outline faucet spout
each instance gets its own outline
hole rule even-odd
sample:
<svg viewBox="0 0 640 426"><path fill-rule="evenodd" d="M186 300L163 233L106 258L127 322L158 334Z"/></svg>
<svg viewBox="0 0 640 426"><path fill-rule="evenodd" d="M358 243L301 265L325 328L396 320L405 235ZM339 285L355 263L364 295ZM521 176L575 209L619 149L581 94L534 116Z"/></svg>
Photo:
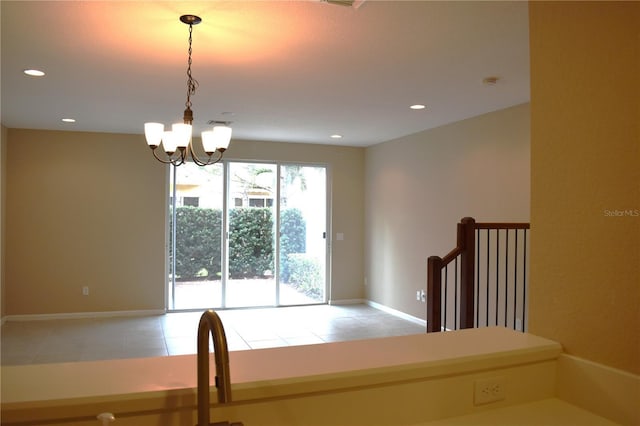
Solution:
<svg viewBox="0 0 640 426"><path fill-rule="evenodd" d="M197 347L197 384L198 406L198 426L209 426L210 418L210 393L209 370L209 334L211 334L213 341L216 373L215 380L215 385L217 389L218 403L231 402L231 393L229 359L228 348L224 328L218 314L211 310L206 310L201 317L198 328Z"/></svg>

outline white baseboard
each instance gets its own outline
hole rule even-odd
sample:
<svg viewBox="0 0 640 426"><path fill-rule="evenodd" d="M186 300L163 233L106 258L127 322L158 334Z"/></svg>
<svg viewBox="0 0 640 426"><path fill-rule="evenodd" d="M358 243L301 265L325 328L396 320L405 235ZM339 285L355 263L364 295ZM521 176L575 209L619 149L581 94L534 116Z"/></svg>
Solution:
<svg viewBox="0 0 640 426"><path fill-rule="evenodd" d="M367 302L363 299L338 299L334 300L329 300L328 303L330 305L349 305L362 304Z"/></svg>
<svg viewBox="0 0 640 426"><path fill-rule="evenodd" d="M365 303L370 306L393 315L412 322L419 325L426 327L426 320L421 319L405 313L386 306L369 300L368 299Z"/></svg>
<svg viewBox="0 0 640 426"><path fill-rule="evenodd" d="M337 300L331 300L327 303L330 305L351 305L364 304L374 308L385 312L395 316L412 322L419 325L426 327L426 320L421 319L405 313L401 311L394 309L370 300L362 299L339 299Z"/></svg>
<svg viewBox="0 0 640 426"><path fill-rule="evenodd" d="M102 318L141 316L147 316L162 315L166 313L164 310L138 310L134 311L114 311L92 312L63 313L47 314L8 315L3 318L3 322L8 321L33 321L46 320L69 319Z"/></svg>

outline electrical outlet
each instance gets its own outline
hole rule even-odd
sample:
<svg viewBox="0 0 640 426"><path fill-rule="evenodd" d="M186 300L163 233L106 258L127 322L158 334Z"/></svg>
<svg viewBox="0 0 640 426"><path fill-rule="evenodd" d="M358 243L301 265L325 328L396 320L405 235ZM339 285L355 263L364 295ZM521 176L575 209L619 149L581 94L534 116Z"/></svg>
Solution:
<svg viewBox="0 0 640 426"><path fill-rule="evenodd" d="M506 396L505 383L504 377L493 377L485 379L476 380L474 384L474 401L475 405L487 404L498 401L504 400Z"/></svg>
<svg viewBox="0 0 640 426"><path fill-rule="evenodd" d="M82 289L82 295L84 296L88 296L89 294L89 287L87 286L83 286Z"/></svg>

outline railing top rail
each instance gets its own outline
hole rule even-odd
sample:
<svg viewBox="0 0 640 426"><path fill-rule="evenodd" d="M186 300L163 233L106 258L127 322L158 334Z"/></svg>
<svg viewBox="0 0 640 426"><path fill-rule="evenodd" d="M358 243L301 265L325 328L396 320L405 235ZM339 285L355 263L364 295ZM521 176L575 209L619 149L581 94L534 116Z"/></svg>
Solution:
<svg viewBox="0 0 640 426"><path fill-rule="evenodd" d="M463 235L465 225L474 229L530 229L530 224L528 223L489 222L475 222L473 218L467 217L462 219L458 226L458 245L443 257L441 259L441 263L442 269L458 257L464 250L465 241Z"/></svg>
<svg viewBox="0 0 640 426"><path fill-rule="evenodd" d="M475 223L475 229L530 229L530 223L504 223L496 222L494 223L488 222L486 223Z"/></svg>
<svg viewBox="0 0 640 426"><path fill-rule="evenodd" d="M447 265L451 262L462 253L462 249L461 247L457 247L452 250L446 255L442 258L442 265L443 267Z"/></svg>

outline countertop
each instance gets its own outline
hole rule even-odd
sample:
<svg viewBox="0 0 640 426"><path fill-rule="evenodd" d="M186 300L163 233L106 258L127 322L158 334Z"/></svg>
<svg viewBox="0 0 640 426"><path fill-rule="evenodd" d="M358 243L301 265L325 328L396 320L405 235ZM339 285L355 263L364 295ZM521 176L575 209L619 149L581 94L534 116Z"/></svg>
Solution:
<svg viewBox="0 0 640 426"><path fill-rule="evenodd" d="M418 377L434 377L481 369L488 369L558 358L562 348L558 343L539 337L499 327L489 327L448 332L290 347L230 352L231 381L234 401L252 400L266 397L281 396L391 382ZM36 409L45 411L71 405L80 415L83 406L118 403L121 408L135 410L165 409L169 406L194 406L196 399L196 355L3 367L1 371L2 391L1 397L3 418ZM213 358L211 354L211 377L215 376Z"/></svg>

